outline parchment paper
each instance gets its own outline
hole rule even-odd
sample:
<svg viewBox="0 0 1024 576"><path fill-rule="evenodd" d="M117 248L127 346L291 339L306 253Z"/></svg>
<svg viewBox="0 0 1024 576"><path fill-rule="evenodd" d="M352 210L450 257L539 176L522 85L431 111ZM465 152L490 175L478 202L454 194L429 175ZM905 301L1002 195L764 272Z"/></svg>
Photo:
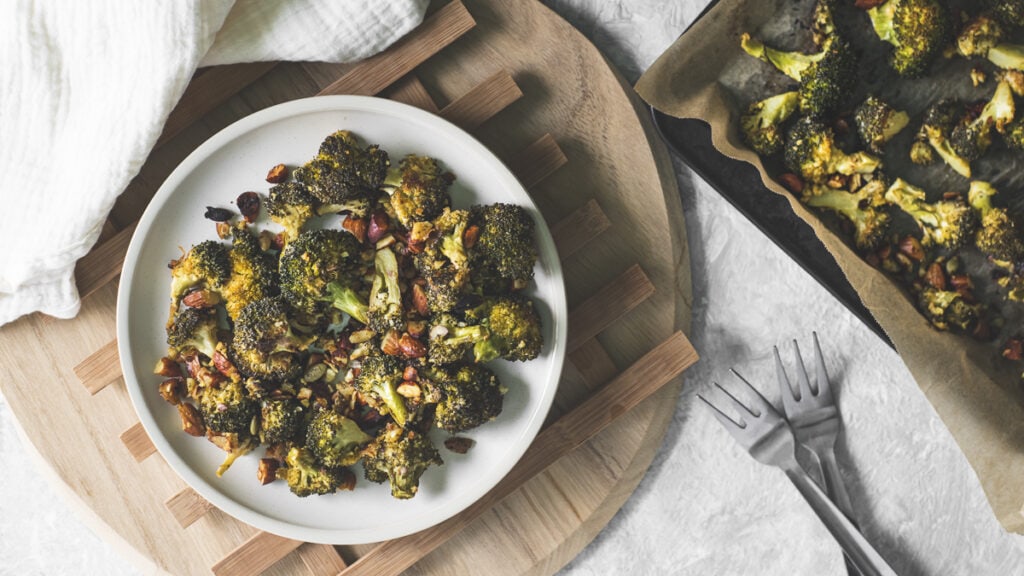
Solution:
<svg viewBox="0 0 1024 576"><path fill-rule="evenodd" d="M738 117L747 103L783 91L794 83L770 67L742 52L738 36L746 30L780 48L812 50L808 28L813 2L777 0L723 0L674 43L639 80L635 88L642 98L662 112L678 117L702 119L711 125L713 146L726 156L746 161L757 167L768 190L786 197L796 214L811 226L886 333L976 471L996 518L1009 531L1024 532L1024 397L1020 383L1020 366L1001 358L998 342L985 344L970 338L934 330L914 306L906 292L884 274L863 261L818 214L807 209L783 187L768 176L779 171L763 165L757 155L743 144L738 129ZM993 78L978 88L972 87L968 74L971 64L961 59L938 62L930 78L912 81L900 80L885 66L886 46L872 38L868 16L847 5L837 15L837 22L863 50L861 61L863 83L857 88L854 103L870 90L912 115L911 124L889 145L883 158L888 175L897 175L937 195L948 189L966 194L969 181L940 164L920 168L907 161L907 152L923 109L944 95L973 100L990 96L995 86ZM1024 164L1018 156L1004 150L973 164L975 178L990 181L1005 194L1020 202ZM1020 330L1019 312L1010 307L1004 334ZM886 381L856 385L887 386ZM855 362L857 350L846 351ZM905 429L915 430L912 421Z"/></svg>

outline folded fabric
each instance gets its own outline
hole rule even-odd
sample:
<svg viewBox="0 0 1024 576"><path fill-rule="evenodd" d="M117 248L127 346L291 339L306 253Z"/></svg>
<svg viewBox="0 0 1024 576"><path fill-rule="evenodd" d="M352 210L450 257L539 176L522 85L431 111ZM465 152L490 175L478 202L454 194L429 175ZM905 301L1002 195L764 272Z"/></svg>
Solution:
<svg viewBox="0 0 1024 576"><path fill-rule="evenodd" d="M170 0L159 2L125 2L121 0L14 0L0 26L0 63L5 71L0 84L0 226L5 244L0 254L0 326L34 310L65 319L77 314L80 304L74 281L74 265L96 241L114 201L140 169L161 132L164 122L199 66L267 60L357 61L382 50L422 22L428 0L347 0L339 3L310 0Z"/></svg>

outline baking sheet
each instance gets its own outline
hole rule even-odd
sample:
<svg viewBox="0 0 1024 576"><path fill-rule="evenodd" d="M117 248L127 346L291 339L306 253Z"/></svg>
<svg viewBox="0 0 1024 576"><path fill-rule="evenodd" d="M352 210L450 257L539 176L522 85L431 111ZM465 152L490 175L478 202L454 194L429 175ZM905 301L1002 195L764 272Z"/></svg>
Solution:
<svg viewBox="0 0 1024 576"><path fill-rule="evenodd" d="M750 102L788 89L793 83L767 65L745 54L739 47L739 35L746 30L778 48L811 50L809 27L812 2L721 0L667 51L638 82L636 91L656 109L679 118L700 118L710 123L714 147L727 156L752 163L757 168L768 190L785 198L799 218L808 223L887 334L974 467L997 517L1008 530L1024 531L1024 519L1020 512L1024 495L1024 417L1018 367L1000 358L998 345L978 343L969 338L935 331L916 310L903 289L860 259L830 227L829 220L809 211L767 175L778 170L778 166L763 166L757 155L743 146L737 126L739 113ZM872 91L915 117L910 126L888 146L885 157L886 170L924 188L936 197L946 191L967 192L968 181L941 165L918 167L906 160L919 113L941 94L972 100L988 97L996 85L992 80L975 89L968 74L972 64L961 59L937 62L936 77L900 82L885 64L885 45L874 39L867 16L848 5L837 13L837 23L863 51L861 62L864 79L853 101ZM1004 149L974 163L975 178L992 181L1004 194L1018 191L1024 178L1022 159Z"/></svg>

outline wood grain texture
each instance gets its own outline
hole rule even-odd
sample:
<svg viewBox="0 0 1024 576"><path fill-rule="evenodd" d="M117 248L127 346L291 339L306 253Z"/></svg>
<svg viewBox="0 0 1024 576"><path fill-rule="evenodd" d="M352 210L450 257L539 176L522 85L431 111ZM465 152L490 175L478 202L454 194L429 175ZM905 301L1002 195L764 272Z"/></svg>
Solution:
<svg viewBox="0 0 1024 576"><path fill-rule="evenodd" d="M116 340L110 340L74 367L74 373L91 395L95 394L114 381L121 377L121 369Z"/></svg>
<svg viewBox="0 0 1024 576"><path fill-rule="evenodd" d="M330 545L306 543L299 547L297 551L300 560L312 576L333 576L345 569L347 565L334 546Z"/></svg>
<svg viewBox="0 0 1024 576"><path fill-rule="evenodd" d="M120 439L126 448L136 461L140 462L156 452L156 448L143 427L141 423L135 423L120 434Z"/></svg>
<svg viewBox="0 0 1024 576"><path fill-rule="evenodd" d="M84 299L101 287L119 276L130 241L135 229L135 223L113 234L105 240L101 238L94 249L77 262L75 271L76 285L78 289L80 298Z"/></svg>
<svg viewBox="0 0 1024 576"><path fill-rule="evenodd" d="M568 338L566 348L570 354L647 299L655 292L655 288L639 265L634 264L591 297L574 308L569 315L570 334Z"/></svg>
<svg viewBox="0 0 1024 576"><path fill-rule="evenodd" d="M453 101L502 69L514 77L524 96L517 103L480 127L476 137L506 162L548 133L569 161L530 189L546 222L560 222L592 199L615 224L578 247L564 263L567 294L573 308L634 263L639 263L657 291L599 336L607 351L585 344L569 357L555 403L568 412L585 392L606 380L601 374L632 363L679 328L688 330L691 295L683 219L670 161L629 91L594 48L577 31L534 0L466 0L477 26L461 40L415 67L424 89L442 103ZM161 457L137 463L116 437L137 420L124 386L107 386L94 396L81 386L71 367L114 338L115 284L108 283L97 288L74 321L46 322L37 317L22 318L0 330L0 389L54 479L85 512L95 531L136 561L143 571L201 575L255 531L214 508L184 530L163 503L186 488ZM572 452L554 463L410 568L408 574L518 574L555 572L593 538L638 484L661 443L679 391L675 381ZM252 112L287 100L316 94L353 67L341 65L281 63L187 127L150 157L110 215L119 229L135 221L163 180L192 150L222 128ZM300 549L267 568L266 575L306 573ZM355 561L373 546L339 546L344 558Z"/></svg>
<svg viewBox="0 0 1024 576"><path fill-rule="evenodd" d="M552 174L567 163L568 159L551 134L545 134L510 160L509 167L518 177L525 188L531 188Z"/></svg>
<svg viewBox="0 0 1024 576"><path fill-rule="evenodd" d="M605 214L596 200L591 199L580 208L558 222L551 226L551 232L560 256L563 260L569 258L591 241L611 227L611 222Z"/></svg>
<svg viewBox="0 0 1024 576"><path fill-rule="evenodd" d="M211 571L217 576L248 576L262 573L304 543L264 532L258 532L233 550L224 558L212 566Z"/></svg>
<svg viewBox="0 0 1024 576"><path fill-rule="evenodd" d="M393 100L414 106L423 110L436 114L439 112L439 108L422 83L414 74L410 74L396 82L383 96Z"/></svg>
<svg viewBox="0 0 1024 576"><path fill-rule="evenodd" d="M476 86L467 93L441 110L440 115L455 124L468 131L473 131L496 114L523 96L522 92L511 76L506 71L499 71Z"/></svg>
<svg viewBox="0 0 1024 576"><path fill-rule="evenodd" d="M214 507L210 503L191 488L187 488L167 499L165 506L182 528L187 528L212 509Z"/></svg>
<svg viewBox="0 0 1024 576"><path fill-rule="evenodd" d="M436 526L411 535L380 544L342 572L342 576L382 576L399 574L466 527L478 516L489 509L524 483L604 429L610 423L642 402L698 360L697 354L683 334L678 332L656 347L582 404L541 432L520 461L494 489L458 515Z"/></svg>

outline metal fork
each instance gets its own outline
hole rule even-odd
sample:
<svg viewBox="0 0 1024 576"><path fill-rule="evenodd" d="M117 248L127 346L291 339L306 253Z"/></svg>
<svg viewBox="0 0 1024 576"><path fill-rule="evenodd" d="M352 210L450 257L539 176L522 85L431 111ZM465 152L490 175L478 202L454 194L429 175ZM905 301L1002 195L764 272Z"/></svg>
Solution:
<svg viewBox="0 0 1024 576"><path fill-rule="evenodd" d="M896 574L847 517L826 495L798 464L795 455L795 439L792 431L786 421L754 387L735 371L730 370L747 387L753 400L750 407L725 388L716 382L710 391L721 391L710 399L701 393L697 396L708 405L717 419L752 456L761 463L781 468L825 525L863 576L892 576ZM736 421L728 413L729 409L738 412L740 416Z"/></svg>
<svg viewBox="0 0 1024 576"><path fill-rule="evenodd" d="M785 372L777 347L774 348L777 380L780 387L785 414L797 441L813 453L817 458L825 484L826 493L856 526L851 501L840 476L835 456L834 448L840 429L840 418L833 396L817 334L812 332L815 358L815 382L812 387L803 363L797 342L793 341L796 364L797 387L794 389Z"/></svg>

